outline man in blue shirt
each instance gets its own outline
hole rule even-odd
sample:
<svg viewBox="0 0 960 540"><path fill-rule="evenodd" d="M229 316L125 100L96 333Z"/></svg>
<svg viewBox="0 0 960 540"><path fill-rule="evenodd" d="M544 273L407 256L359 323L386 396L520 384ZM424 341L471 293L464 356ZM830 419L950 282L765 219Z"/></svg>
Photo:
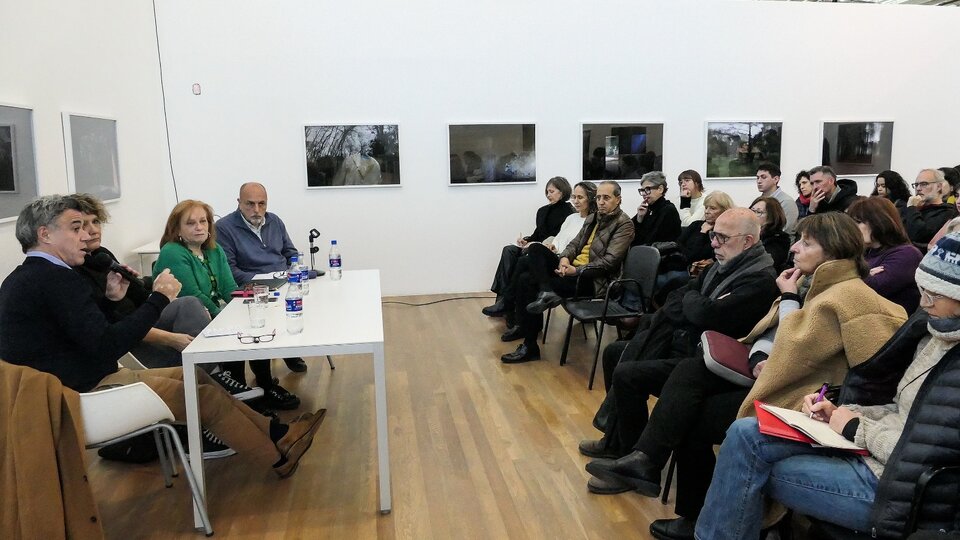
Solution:
<svg viewBox="0 0 960 540"><path fill-rule="evenodd" d="M236 282L240 285L250 282L256 274L282 272L288 268L290 259L298 253L289 236L281 219L274 214L267 212L267 194L264 185L254 182L247 182L241 186L238 199L238 209L216 221L217 242L224 251ZM269 369L269 361L251 361L251 368L257 379L257 384L263 388L268 402L280 408L291 408L294 398L299 405L298 399L274 382ZM301 358L284 358L286 364L293 372L306 372L307 366Z"/></svg>

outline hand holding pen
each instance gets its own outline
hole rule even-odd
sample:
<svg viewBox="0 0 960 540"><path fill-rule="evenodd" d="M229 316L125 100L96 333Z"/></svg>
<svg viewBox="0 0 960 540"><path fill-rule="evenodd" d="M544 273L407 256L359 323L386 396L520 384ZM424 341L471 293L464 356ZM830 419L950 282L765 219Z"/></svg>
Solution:
<svg viewBox="0 0 960 540"><path fill-rule="evenodd" d="M806 395L803 400L802 412L809 414L809 417L825 422L828 422L836 406L828 400L824 399L824 395L829 387L829 383L824 383L818 393Z"/></svg>

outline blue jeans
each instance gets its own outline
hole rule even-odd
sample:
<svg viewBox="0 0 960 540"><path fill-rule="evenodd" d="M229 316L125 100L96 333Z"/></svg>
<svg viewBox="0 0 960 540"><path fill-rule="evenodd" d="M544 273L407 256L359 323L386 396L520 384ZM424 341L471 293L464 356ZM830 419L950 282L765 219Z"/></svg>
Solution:
<svg viewBox="0 0 960 540"><path fill-rule="evenodd" d="M720 450L712 482L696 526L696 538L703 540L759 538L763 515L763 495L767 495L797 512L852 529L869 530L869 516L877 485L877 478L858 455L824 451L806 444L761 434L755 418L743 418L731 424Z"/></svg>

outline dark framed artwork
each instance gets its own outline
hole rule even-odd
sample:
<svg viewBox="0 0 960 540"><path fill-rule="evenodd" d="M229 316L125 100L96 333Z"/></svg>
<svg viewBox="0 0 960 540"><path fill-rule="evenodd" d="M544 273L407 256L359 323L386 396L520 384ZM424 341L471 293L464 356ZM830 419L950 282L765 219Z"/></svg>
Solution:
<svg viewBox="0 0 960 540"><path fill-rule="evenodd" d="M380 124L362 125L321 125L304 127L306 165L307 173L307 187L312 188L356 186L400 186L400 171L398 125Z"/></svg>
<svg viewBox="0 0 960 540"><path fill-rule="evenodd" d="M782 122L707 122L707 153L706 178L737 178L754 177L759 163L766 161L779 165L781 160L781 144Z"/></svg>
<svg viewBox="0 0 960 540"><path fill-rule="evenodd" d="M663 123L617 123L615 124L583 124L582 129L583 135L582 176L584 180L623 180L640 179L644 173L662 169L663 149Z"/></svg>
<svg viewBox="0 0 960 540"><path fill-rule="evenodd" d="M501 183L536 183L536 145L535 124L451 124L449 128L450 184L455 185Z"/></svg>
<svg viewBox="0 0 960 540"><path fill-rule="evenodd" d="M893 121L875 121L873 122L824 122L822 132L822 164L831 166L837 174L848 175L874 175L890 169L893 137Z"/></svg>
<svg viewBox="0 0 960 540"><path fill-rule="evenodd" d="M63 113L63 123L68 182L71 192L92 194L104 201L118 200L121 195L117 124L115 119L86 115Z"/></svg>
<svg viewBox="0 0 960 540"><path fill-rule="evenodd" d="M8 221L16 219L24 205L38 196L38 185L36 165L32 109L13 105L0 105L0 221Z"/></svg>

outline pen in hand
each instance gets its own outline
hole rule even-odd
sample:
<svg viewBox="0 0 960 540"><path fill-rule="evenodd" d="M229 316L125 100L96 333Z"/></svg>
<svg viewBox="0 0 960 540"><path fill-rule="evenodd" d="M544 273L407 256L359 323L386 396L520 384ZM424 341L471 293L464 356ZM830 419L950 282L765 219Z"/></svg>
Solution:
<svg viewBox="0 0 960 540"><path fill-rule="evenodd" d="M824 383L821 388L817 396L813 402L814 404L818 403L823 400L825 394L828 388L828 383ZM815 412L811 410L809 417L812 419Z"/></svg>

